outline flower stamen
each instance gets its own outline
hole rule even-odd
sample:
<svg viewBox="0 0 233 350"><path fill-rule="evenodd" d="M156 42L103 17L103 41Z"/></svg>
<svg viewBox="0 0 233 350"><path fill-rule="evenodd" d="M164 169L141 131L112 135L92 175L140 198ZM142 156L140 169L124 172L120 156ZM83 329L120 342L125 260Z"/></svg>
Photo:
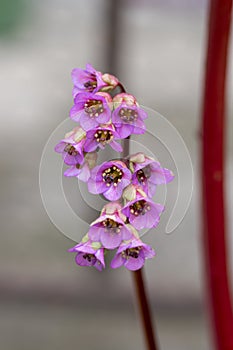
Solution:
<svg viewBox="0 0 233 350"><path fill-rule="evenodd" d="M138 115L137 111L133 110L134 109L121 108L119 112L119 115L121 119L125 122L129 123L133 123L137 120L138 116Z"/></svg>
<svg viewBox="0 0 233 350"><path fill-rule="evenodd" d="M149 166L146 166L145 168L138 170L136 174L138 182L141 184L145 185L145 181L151 176L151 170Z"/></svg>
<svg viewBox="0 0 233 350"><path fill-rule="evenodd" d="M98 130L95 134L94 136L97 142L102 144L105 145L111 142L113 138L113 135L111 131L107 130L108 131Z"/></svg>
<svg viewBox="0 0 233 350"><path fill-rule="evenodd" d="M88 99L85 103L84 105L84 109L87 114L92 118L94 117L98 117L104 110L102 101L98 100L92 100Z"/></svg>
<svg viewBox="0 0 233 350"><path fill-rule="evenodd" d="M68 153L68 154L72 156L76 156L78 153L76 149L71 144L67 144L64 149L64 151Z"/></svg>
<svg viewBox="0 0 233 350"><path fill-rule="evenodd" d="M151 208L149 204L144 200L140 200L136 202L131 205L130 206L130 211L133 215L138 216L138 215L142 215L146 214L146 212L150 211Z"/></svg>
<svg viewBox="0 0 233 350"><path fill-rule="evenodd" d="M121 170L117 167L116 166L112 166L103 171L102 176L103 180L106 184L108 187L112 185L115 187L117 186L119 182L121 182L123 174Z"/></svg>

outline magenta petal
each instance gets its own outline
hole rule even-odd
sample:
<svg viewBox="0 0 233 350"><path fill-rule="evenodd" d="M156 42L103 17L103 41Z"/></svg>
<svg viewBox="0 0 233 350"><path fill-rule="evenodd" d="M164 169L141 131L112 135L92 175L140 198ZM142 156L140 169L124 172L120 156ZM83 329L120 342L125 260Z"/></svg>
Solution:
<svg viewBox="0 0 233 350"><path fill-rule="evenodd" d="M147 212L146 217L146 226L144 226L150 228L152 227L156 227L158 224L160 220L160 215L157 210L153 208L151 211Z"/></svg>
<svg viewBox="0 0 233 350"><path fill-rule="evenodd" d="M90 226L90 228L88 232L88 236L92 241L97 242L100 240L100 235L101 233L104 229L101 227L97 227L93 225L94 226Z"/></svg>
<svg viewBox="0 0 233 350"><path fill-rule="evenodd" d="M110 266L112 267L110 268L114 268L113 269L121 267L124 263L125 259L123 258L121 254L116 254L112 261L111 262Z"/></svg>
<svg viewBox="0 0 233 350"><path fill-rule="evenodd" d="M143 251L144 251L144 256L146 259L153 258L155 256L155 252L154 249L153 249L149 246L147 245Z"/></svg>
<svg viewBox="0 0 233 350"><path fill-rule="evenodd" d="M150 182L149 180L148 183L146 190L144 188L144 190L148 195L151 199L154 195L156 191L156 186L155 184Z"/></svg>
<svg viewBox="0 0 233 350"><path fill-rule="evenodd" d="M144 134L146 130L146 127L143 121L139 120L138 120L136 125L134 126L133 133L136 134Z"/></svg>
<svg viewBox="0 0 233 350"><path fill-rule="evenodd" d="M83 258L83 253L78 253L75 258L76 264L80 265L81 266L92 266L93 264L93 258L91 261L87 261L89 260Z"/></svg>
<svg viewBox="0 0 233 350"><path fill-rule="evenodd" d="M71 119L77 122L79 122L81 114L80 109L78 105L74 105L70 110L70 115Z"/></svg>
<svg viewBox="0 0 233 350"><path fill-rule="evenodd" d="M96 150L99 145L93 138L91 139L86 139L84 146L84 151L87 152L92 152Z"/></svg>
<svg viewBox="0 0 233 350"><path fill-rule="evenodd" d="M104 250L105 249L102 248L98 249L95 255L99 262L101 263L102 267L105 267L104 254Z"/></svg>
<svg viewBox="0 0 233 350"><path fill-rule="evenodd" d="M148 115L146 111L140 108L140 118L144 120L145 119L149 116Z"/></svg>
<svg viewBox="0 0 233 350"><path fill-rule="evenodd" d="M118 143L116 141L112 141L110 144L110 145L114 150L118 152L122 152L123 150L122 146Z"/></svg>
<svg viewBox="0 0 233 350"><path fill-rule="evenodd" d="M109 122L111 116L111 112L109 108L108 110L106 109L105 108L104 112L99 115L96 119L97 120L99 124L105 124Z"/></svg>
<svg viewBox="0 0 233 350"><path fill-rule="evenodd" d="M128 230L126 226L122 226L124 227L121 227L121 230L122 240L128 240L132 238L132 234L130 230Z"/></svg>
<svg viewBox="0 0 233 350"><path fill-rule="evenodd" d="M65 164L70 165L76 165L77 163L77 162L74 156L70 155L67 153L63 153L63 159L65 163Z"/></svg>
<svg viewBox="0 0 233 350"><path fill-rule="evenodd" d="M98 259L93 266L99 271L102 271L103 267L103 266Z"/></svg>
<svg viewBox="0 0 233 350"><path fill-rule="evenodd" d="M91 178L88 181L88 189L90 193L95 194L103 193L106 189L106 187L105 183L101 181L102 182L97 182Z"/></svg>
<svg viewBox="0 0 233 350"><path fill-rule="evenodd" d="M77 177L80 178L78 179L84 182L87 182L89 180L90 176L90 170L88 164L85 163L81 169Z"/></svg>
<svg viewBox="0 0 233 350"><path fill-rule="evenodd" d="M125 262L124 265L127 269L132 271L139 270L144 265L145 259L143 258L139 255L138 258L129 257Z"/></svg>
<svg viewBox="0 0 233 350"><path fill-rule="evenodd" d="M105 230L103 230L101 234L101 238L100 239L103 246L108 249L114 249L118 247L119 247L120 244L122 239L121 240L121 235L117 233L105 232Z"/></svg>
<svg viewBox="0 0 233 350"><path fill-rule="evenodd" d="M82 128L86 131L90 130L98 126L98 122L93 118L90 118L84 111L81 115L80 120L80 124Z"/></svg>
<svg viewBox="0 0 233 350"><path fill-rule="evenodd" d="M76 166L73 166L67 169L66 170L64 173L64 175L68 177L72 177L73 175L73 177L79 175L79 174L81 170L76 168Z"/></svg>
<svg viewBox="0 0 233 350"><path fill-rule="evenodd" d="M105 192L102 194L106 197L105 198L111 201L113 201L117 200L121 197L122 193L122 189L119 190L117 187L112 186L111 185L107 191L106 190L106 184L105 186Z"/></svg>
<svg viewBox="0 0 233 350"><path fill-rule="evenodd" d="M66 145L66 143L64 142L60 142L55 146L54 150L58 153L62 153L63 152Z"/></svg>
<svg viewBox="0 0 233 350"><path fill-rule="evenodd" d="M131 214L130 217L130 223L138 230L140 230L144 228L149 228L153 226L148 226L147 221L147 215L149 214L144 214L146 215L141 215L137 217L133 216L132 215L133 219L131 219Z"/></svg>
<svg viewBox="0 0 233 350"><path fill-rule="evenodd" d="M116 128L118 135L119 133L120 138L123 139L127 137L131 134L132 134L133 128L133 126L128 124L120 124L118 127L116 124Z"/></svg>

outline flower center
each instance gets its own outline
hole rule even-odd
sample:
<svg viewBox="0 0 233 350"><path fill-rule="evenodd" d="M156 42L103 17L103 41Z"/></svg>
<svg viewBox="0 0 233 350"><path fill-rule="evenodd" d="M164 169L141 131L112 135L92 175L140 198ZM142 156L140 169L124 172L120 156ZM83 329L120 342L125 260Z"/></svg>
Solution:
<svg viewBox="0 0 233 350"><path fill-rule="evenodd" d="M144 185L145 185L145 180L146 180L150 177L151 173L151 170L149 166L146 166L145 168L138 170L136 174L138 182Z"/></svg>
<svg viewBox="0 0 233 350"><path fill-rule="evenodd" d="M147 214L145 213L151 209L151 208L149 204L144 200L140 200L134 203L135 204L130 205L130 212L136 216L141 215Z"/></svg>
<svg viewBox="0 0 233 350"><path fill-rule="evenodd" d="M119 112L120 118L125 122L132 123L136 121L138 117L138 115L137 111L133 110L134 109L121 108Z"/></svg>
<svg viewBox="0 0 233 350"><path fill-rule="evenodd" d="M98 117L104 110L102 101L98 100L92 100L88 99L85 103L84 105L84 109L87 114L92 118L94 117Z"/></svg>
<svg viewBox="0 0 233 350"><path fill-rule="evenodd" d="M72 156L76 156L78 153L76 149L71 144L67 144L64 149L64 151L68 153L68 154Z"/></svg>
<svg viewBox="0 0 233 350"><path fill-rule="evenodd" d="M102 143L103 145L107 144L111 142L113 138L113 135L111 131L107 130L99 130L94 134L95 138L98 143Z"/></svg>
<svg viewBox="0 0 233 350"><path fill-rule="evenodd" d="M92 262L97 258L93 255L95 254L91 254L85 253L87 254L83 254L83 258L89 262Z"/></svg>
<svg viewBox="0 0 233 350"><path fill-rule="evenodd" d="M119 233L120 231L120 229L122 225L113 220L109 218L108 218L103 221L103 225L107 230L108 231L114 232L115 233Z"/></svg>
<svg viewBox="0 0 233 350"><path fill-rule="evenodd" d="M121 182L123 174L121 170L117 167L116 166L112 166L103 171L102 176L104 181L108 187L112 185L117 186L118 183Z"/></svg>
<svg viewBox="0 0 233 350"><path fill-rule="evenodd" d="M87 81L88 82L84 83L84 87L87 89L91 90L91 91L95 89L97 86L97 82L95 81L89 81L91 80Z"/></svg>
<svg viewBox="0 0 233 350"><path fill-rule="evenodd" d="M139 256L140 250L141 248L139 247L135 247L137 248L129 248L127 249L123 252L122 253L123 257L127 258L131 257L134 258L138 258Z"/></svg>

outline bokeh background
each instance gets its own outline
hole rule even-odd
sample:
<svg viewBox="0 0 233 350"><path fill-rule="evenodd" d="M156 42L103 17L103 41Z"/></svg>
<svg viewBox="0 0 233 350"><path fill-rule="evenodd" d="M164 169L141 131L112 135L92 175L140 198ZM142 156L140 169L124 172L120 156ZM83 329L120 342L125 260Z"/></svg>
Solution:
<svg viewBox="0 0 233 350"><path fill-rule="evenodd" d="M72 104L70 71L75 67L84 67L87 61L99 70L115 72L130 92L137 96L142 104L160 112L175 126L187 145L192 159L195 177L194 191L190 207L183 221L171 235L165 235L162 228L150 231L144 238L154 246L157 252L156 259L147 262L145 269L148 289L160 342L161 350L212 350L206 309L205 286L203 277L200 212L200 119L205 53L208 0L159 0L155 1L65 0L0 0L0 81L1 101L0 105L1 201L0 219L1 225L0 248L0 320L1 348L5 350L60 350L71 348L94 350L103 349L143 349L143 340L134 305L134 292L130 273L123 269L101 273L91 269L79 268L74 263L73 256L66 251L75 243L65 237L51 222L42 204L39 187L39 166L43 148L54 129L65 119ZM232 206L233 128L232 107L233 75L231 66L228 73L228 115L227 176L229 248L232 252ZM176 195L175 183L167 190ZM164 159L162 163L172 167L172 161ZM230 50L230 63L232 58L232 44ZM231 258L231 273L233 265Z"/></svg>

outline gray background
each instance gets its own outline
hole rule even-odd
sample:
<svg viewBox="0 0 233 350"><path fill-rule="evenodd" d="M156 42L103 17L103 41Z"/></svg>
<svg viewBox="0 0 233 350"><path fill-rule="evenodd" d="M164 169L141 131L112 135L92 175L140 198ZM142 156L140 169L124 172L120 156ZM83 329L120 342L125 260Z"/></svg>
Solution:
<svg viewBox="0 0 233 350"><path fill-rule="evenodd" d="M42 204L39 188L39 165L42 152L47 140L57 125L65 119L72 104L70 71L75 67L84 67L87 61L103 72L108 64L106 57L108 33L108 1L77 1L71 0L25 1L1 1L0 50L1 127L0 132L1 174L0 299L1 344L4 350L29 350L60 349L76 347L80 349L140 349L144 346L139 324L135 318L133 288L130 273L122 269L114 271L107 270L101 274L93 270L80 268L75 265L72 255L66 252L74 243L62 235L50 221ZM146 278L162 350L203 350L212 349L207 319L204 315L205 305L200 224L200 140L199 133L207 16L207 1L162 1L123 1L118 39L117 68L119 77L129 91L139 98L140 103L158 111L174 125L182 136L190 152L195 174L194 192L190 208L181 224L171 235L164 234L162 226L146 235L145 239L155 247L158 255L155 259L146 263ZM232 251L232 220L231 216L232 192L232 141L227 142L227 190L229 206L228 216L230 237L228 247ZM233 87L232 70L230 66L228 83L229 87L228 106L228 140L232 139L232 107L231 100ZM63 181L68 195L75 186L74 180ZM164 151L163 164L172 168L172 162ZM176 182L168 187L171 197L176 194ZM74 208L80 205L70 198ZM231 44L230 61L233 57Z"/></svg>

